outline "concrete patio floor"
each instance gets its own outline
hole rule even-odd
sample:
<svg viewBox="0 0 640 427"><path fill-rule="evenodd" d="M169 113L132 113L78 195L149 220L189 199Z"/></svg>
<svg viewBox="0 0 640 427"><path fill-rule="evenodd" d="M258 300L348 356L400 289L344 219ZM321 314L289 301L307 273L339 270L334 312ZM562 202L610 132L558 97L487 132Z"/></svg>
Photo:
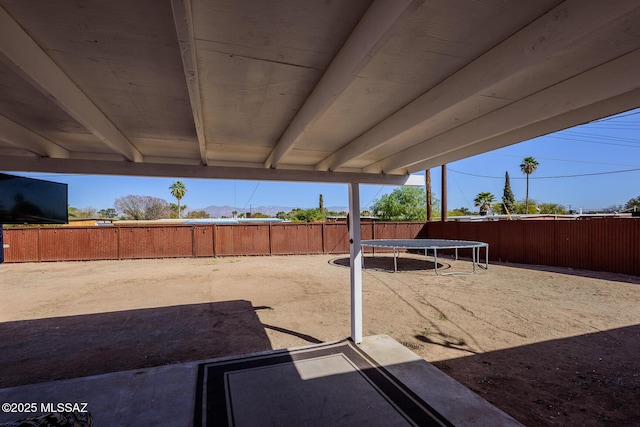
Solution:
<svg viewBox="0 0 640 427"><path fill-rule="evenodd" d="M359 347L363 358L357 363L343 351L352 346L345 341L293 349L264 352L252 355L178 364L0 389L0 401L12 403L35 402L39 408L49 403L78 403L92 413L95 426L123 426L146 425L160 426L225 425L249 426L280 425L334 426L339 425L378 425L383 426L430 425L483 426L516 426L520 424L386 335L367 336ZM207 419L207 400L222 398L214 396L202 397L197 394L203 385L202 368L211 365L230 365L239 362L249 365L224 373L224 402L216 402L226 408L226 414L210 412ZM363 373L372 368L397 387L409 403L403 404L370 376ZM0 421L11 421L41 414L35 413L1 413ZM274 357L282 358L279 363L264 363ZM363 369L362 359L371 366ZM315 354L320 350L330 354Z"/></svg>

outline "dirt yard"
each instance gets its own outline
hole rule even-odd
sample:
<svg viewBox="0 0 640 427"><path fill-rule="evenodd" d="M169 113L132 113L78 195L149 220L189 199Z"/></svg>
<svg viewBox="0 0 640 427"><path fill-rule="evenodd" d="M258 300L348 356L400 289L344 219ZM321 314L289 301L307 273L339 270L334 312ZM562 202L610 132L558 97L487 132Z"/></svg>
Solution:
<svg viewBox="0 0 640 427"><path fill-rule="evenodd" d="M0 264L0 388L10 386L245 353L342 339L350 335L349 278L348 257L320 255L316 256L287 256L12 264ZM387 334L528 426L563 426L640 425L640 277L516 265L493 264L473 275L434 276L433 263L402 253L397 274L380 269L392 267L391 257L366 258L364 277L364 335ZM470 262L445 259L441 269L470 270Z"/></svg>

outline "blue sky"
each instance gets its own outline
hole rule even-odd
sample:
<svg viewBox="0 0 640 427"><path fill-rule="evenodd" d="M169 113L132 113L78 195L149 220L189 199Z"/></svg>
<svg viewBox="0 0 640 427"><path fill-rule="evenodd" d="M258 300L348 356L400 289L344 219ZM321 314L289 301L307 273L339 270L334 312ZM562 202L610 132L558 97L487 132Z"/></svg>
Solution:
<svg viewBox="0 0 640 427"><path fill-rule="evenodd" d="M581 208L588 210L605 208L626 203L629 199L640 196L640 108L588 124L531 140L449 164L448 169L448 209L464 207L474 210L473 200L479 192L490 191L498 200L502 197L505 170L509 172L512 189L518 201L525 198L525 178L518 166L524 157L531 156L538 160L540 166L530 178L530 198L540 202L557 203L576 210ZM348 206L347 186L343 184L323 184L187 179L181 179L188 191L182 202L190 209L204 208L211 205L228 205L248 210L252 207L269 205L308 208L317 206L319 195L323 194L325 206ZM159 197L174 203L168 188L177 179L20 173L20 175L69 183L69 205L79 208L92 207L98 209L113 207L115 199L129 194ZM392 191L395 187L361 185L361 205L364 210L376 199ZM432 170L432 187L435 197L441 198L440 167Z"/></svg>

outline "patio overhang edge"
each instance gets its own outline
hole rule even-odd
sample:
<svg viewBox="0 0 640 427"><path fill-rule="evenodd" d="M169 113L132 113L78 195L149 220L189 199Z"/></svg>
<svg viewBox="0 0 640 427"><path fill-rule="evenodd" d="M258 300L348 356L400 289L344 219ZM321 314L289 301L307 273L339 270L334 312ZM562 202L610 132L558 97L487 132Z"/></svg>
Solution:
<svg viewBox="0 0 640 427"><path fill-rule="evenodd" d="M72 174L103 175L210 179L273 181L329 183L352 183L382 185L403 185L410 179L410 175L399 175L372 173L344 172L329 172L310 170L286 169L273 169L242 167L231 167L179 164L119 161L90 160L80 159L66 159L30 156L0 156L0 170L6 171Z"/></svg>

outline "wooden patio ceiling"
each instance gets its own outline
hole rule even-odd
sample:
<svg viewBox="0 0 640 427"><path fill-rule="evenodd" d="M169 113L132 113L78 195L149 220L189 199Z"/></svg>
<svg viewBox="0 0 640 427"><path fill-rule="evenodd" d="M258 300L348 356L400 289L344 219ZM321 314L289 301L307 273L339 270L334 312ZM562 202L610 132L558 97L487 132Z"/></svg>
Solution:
<svg viewBox="0 0 640 427"><path fill-rule="evenodd" d="M0 0L0 170L182 177L402 184L409 174L640 106L640 3L636 0L482 0L332 0L135 0Z"/></svg>

